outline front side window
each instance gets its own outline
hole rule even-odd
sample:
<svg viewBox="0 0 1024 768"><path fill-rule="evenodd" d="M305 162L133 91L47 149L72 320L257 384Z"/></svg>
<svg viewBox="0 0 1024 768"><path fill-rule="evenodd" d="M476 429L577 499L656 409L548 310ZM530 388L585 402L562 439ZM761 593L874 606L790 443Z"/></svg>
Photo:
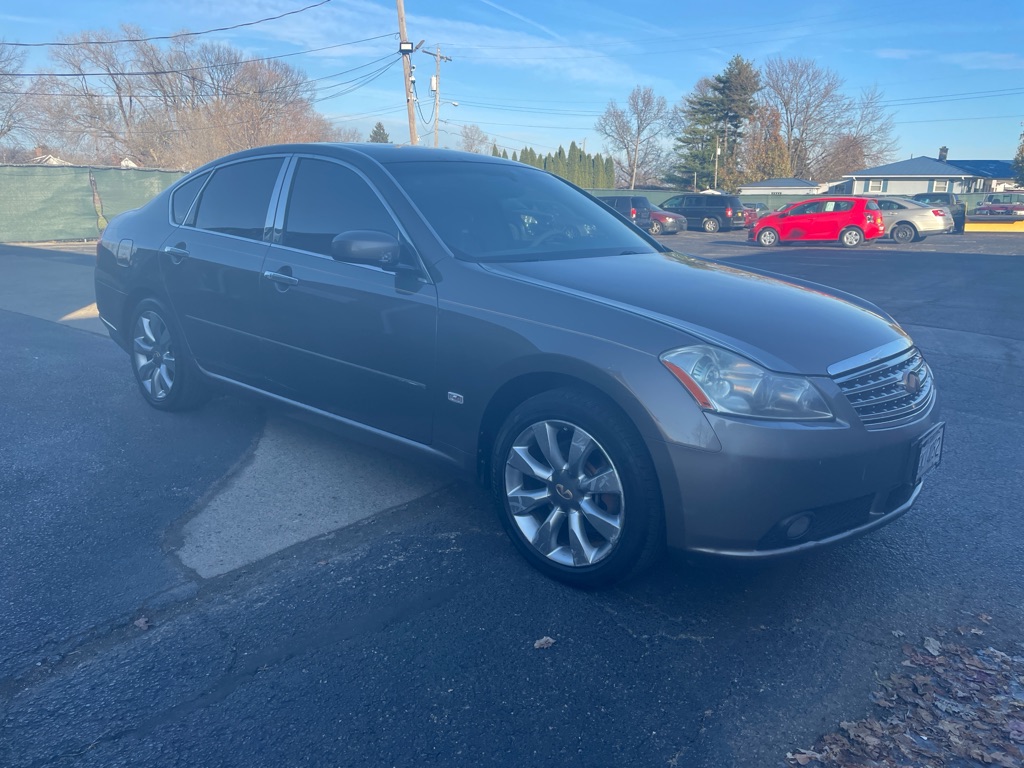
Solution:
<svg viewBox="0 0 1024 768"><path fill-rule="evenodd" d="M471 162L457 161L401 161L388 164L387 168L443 242L457 258L472 261L527 261L661 251L609 209L554 176L530 167L482 161Z"/></svg>
<svg viewBox="0 0 1024 768"><path fill-rule="evenodd" d="M254 240L262 240L268 216L268 209L283 159L278 156L245 161L229 164L214 171L212 177L200 196L194 224L197 228Z"/></svg>
<svg viewBox="0 0 1024 768"><path fill-rule="evenodd" d="M820 211L821 207L821 202L810 202L798 205L788 211L792 215L803 215L816 213Z"/></svg>
<svg viewBox="0 0 1024 768"><path fill-rule="evenodd" d="M330 256L333 239L339 234L355 230L374 230L398 236L398 226L367 182L353 170L334 162L309 158L300 158L294 175L287 205L282 244L286 246Z"/></svg>

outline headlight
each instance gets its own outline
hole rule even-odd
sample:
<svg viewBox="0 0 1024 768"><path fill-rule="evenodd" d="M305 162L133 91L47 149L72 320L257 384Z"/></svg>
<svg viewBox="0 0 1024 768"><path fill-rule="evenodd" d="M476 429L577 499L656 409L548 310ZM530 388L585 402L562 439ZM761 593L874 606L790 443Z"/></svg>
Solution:
<svg viewBox="0 0 1024 768"><path fill-rule="evenodd" d="M771 419L816 420L832 418L832 413L814 385L804 377L774 373L736 354L708 345L695 345L666 352L660 358L663 363L693 395L702 408L724 413Z"/></svg>

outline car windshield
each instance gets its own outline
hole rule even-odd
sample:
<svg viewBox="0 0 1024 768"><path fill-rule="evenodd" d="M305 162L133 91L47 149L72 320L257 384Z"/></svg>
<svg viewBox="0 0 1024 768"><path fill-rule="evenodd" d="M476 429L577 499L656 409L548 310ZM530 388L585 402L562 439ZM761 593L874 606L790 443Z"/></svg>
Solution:
<svg viewBox="0 0 1024 768"><path fill-rule="evenodd" d="M393 162L387 167L429 223L457 258L472 261L528 261L655 252L664 249L652 243L608 208L551 175L529 167L493 162L428 162Z"/></svg>

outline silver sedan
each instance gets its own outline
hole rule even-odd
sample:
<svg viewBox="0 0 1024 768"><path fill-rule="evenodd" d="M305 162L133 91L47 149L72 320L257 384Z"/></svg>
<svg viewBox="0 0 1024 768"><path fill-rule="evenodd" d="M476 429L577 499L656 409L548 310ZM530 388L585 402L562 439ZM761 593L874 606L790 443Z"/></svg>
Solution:
<svg viewBox="0 0 1024 768"><path fill-rule="evenodd" d="M953 218L948 208L941 206L931 205L905 198L878 198L877 203L882 212L886 230L890 238L899 243L919 242L929 235L951 233L954 228Z"/></svg>

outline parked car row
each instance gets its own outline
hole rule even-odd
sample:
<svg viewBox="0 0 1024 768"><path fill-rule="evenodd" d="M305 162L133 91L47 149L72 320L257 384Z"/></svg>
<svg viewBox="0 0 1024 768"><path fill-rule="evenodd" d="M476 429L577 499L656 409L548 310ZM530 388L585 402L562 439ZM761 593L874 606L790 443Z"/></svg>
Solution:
<svg viewBox="0 0 1024 768"><path fill-rule="evenodd" d="M855 196L831 196L799 201L771 211L765 203L743 203L738 196L719 194L680 194L669 198L659 206L652 204L647 197L634 195L598 198L639 227L654 235L672 234L682 230L695 229L710 233L747 228L749 239L763 246L796 241L835 241L849 248L886 236L901 244L919 242L931 235L962 231L949 207L931 201L897 197L874 198Z"/></svg>

